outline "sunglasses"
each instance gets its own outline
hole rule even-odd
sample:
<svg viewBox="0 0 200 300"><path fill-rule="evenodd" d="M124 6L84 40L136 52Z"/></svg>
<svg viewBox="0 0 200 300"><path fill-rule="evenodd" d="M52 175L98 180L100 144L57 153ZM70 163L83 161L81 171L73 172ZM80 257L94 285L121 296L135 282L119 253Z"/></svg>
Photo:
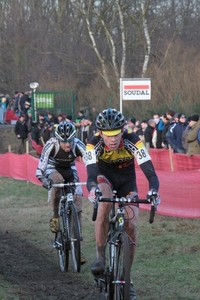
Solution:
<svg viewBox="0 0 200 300"><path fill-rule="evenodd" d="M70 140L65 140L61 142L67 143L71 143L75 140L73 139L68 139Z"/></svg>

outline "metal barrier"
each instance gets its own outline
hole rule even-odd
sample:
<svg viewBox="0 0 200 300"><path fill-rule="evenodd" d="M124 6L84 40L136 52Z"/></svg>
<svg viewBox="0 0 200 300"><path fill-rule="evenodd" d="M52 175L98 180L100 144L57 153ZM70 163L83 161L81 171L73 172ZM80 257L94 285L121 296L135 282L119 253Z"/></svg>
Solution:
<svg viewBox="0 0 200 300"><path fill-rule="evenodd" d="M36 91L32 93L31 100L31 105L33 109L34 110L32 115L34 121L38 119L37 118L38 114L42 113L46 114L50 112L57 116L58 114L62 114L71 115L73 120L75 112L74 109L74 104L76 97L74 91L44 91L42 92Z"/></svg>

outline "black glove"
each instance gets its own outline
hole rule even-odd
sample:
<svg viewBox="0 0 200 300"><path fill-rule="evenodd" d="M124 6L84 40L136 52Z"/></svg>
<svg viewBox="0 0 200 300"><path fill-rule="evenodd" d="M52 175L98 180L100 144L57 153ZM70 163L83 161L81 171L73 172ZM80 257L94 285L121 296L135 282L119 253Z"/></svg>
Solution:
<svg viewBox="0 0 200 300"><path fill-rule="evenodd" d="M53 183L54 183L52 179L48 178L48 187L47 187L49 191L52 187Z"/></svg>
<svg viewBox="0 0 200 300"><path fill-rule="evenodd" d="M154 199L155 203L154 201L155 205L157 205L161 203L161 201L160 197L157 191L153 189L152 189L148 191L147 194L147 199L153 200Z"/></svg>
<svg viewBox="0 0 200 300"><path fill-rule="evenodd" d="M53 182L50 178L43 177L39 177L41 178L37 178L42 182L42 186L47 189L50 190L52 186Z"/></svg>

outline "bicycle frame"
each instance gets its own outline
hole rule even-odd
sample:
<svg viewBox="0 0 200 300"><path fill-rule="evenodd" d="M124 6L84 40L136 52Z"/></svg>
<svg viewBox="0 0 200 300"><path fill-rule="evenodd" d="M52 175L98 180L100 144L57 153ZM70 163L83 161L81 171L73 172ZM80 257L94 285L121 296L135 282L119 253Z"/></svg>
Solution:
<svg viewBox="0 0 200 300"><path fill-rule="evenodd" d="M57 249L61 271L68 271L69 265L69 251L71 251L72 259L72 263L74 272L80 272L81 264L81 257L80 242L81 238L80 229L80 225L78 217L78 213L75 204L74 204L72 187L83 185L86 185L86 182L79 182L75 183L70 183L53 184L52 187L57 187L61 188L62 193L59 204L60 229L55 235L55 241L54 239L53 247Z"/></svg>
<svg viewBox="0 0 200 300"><path fill-rule="evenodd" d="M109 253L109 258L108 265L105 269L103 276L95 278L95 285L100 286L101 299L114 300L129 300L130 296L130 255L129 257L130 249L130 245L134 244L130 237L126 234L124 224L125 226L125 205L133 203L142 203L151 204L150 220L148 221L152 224L155 212L155 197L151 199L132 199L123 197L121 198L117 198L116 191L113 191L113 198L103 198L99 189L96 189L96 201L94 205L94 208L92 220L95 221L97 216L98 204L100 202L111 202L112 204L109 221L109 231L107 239L107 246ZM115 202L119 205L116 207ZM124 258L120 258L121 255Z"/></svg>

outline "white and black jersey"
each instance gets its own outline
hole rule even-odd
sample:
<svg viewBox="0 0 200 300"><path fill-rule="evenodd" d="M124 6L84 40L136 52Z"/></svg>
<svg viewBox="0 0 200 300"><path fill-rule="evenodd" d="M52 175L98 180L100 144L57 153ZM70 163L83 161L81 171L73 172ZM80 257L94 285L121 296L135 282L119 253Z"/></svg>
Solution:
<svg viewBox="0 0 200 300"><path fill-rule="evenodd" d="M66 152L60 147L60 143L58 139L54 137L49 140L48 140L43 149L38 165L36 172L36 177L40 178L41 177L47 176L51 173L55 171L55 170L62 174L64 178L66 178L70 176L71 172L73 172L75 181L76 181L76 176L78 179L75 163L75 161L77 157L82 157L84 161L86 150L85 144L78 139L79 138L74 138L72 150L68 152Z"/></svg>

